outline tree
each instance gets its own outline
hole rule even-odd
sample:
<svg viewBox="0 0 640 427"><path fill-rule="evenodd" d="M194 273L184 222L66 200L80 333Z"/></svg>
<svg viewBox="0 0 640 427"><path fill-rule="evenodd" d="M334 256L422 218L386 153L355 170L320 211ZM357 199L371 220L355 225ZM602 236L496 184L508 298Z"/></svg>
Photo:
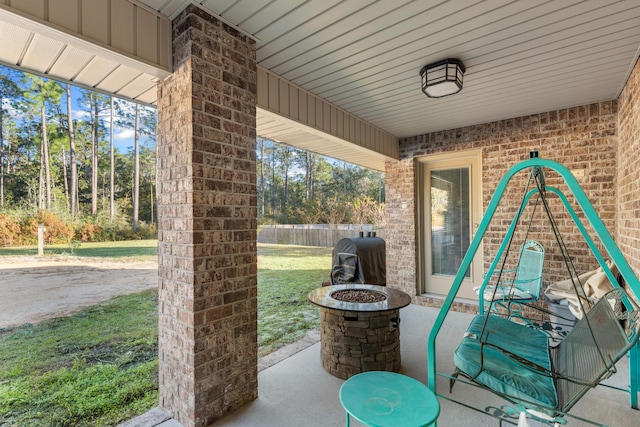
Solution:
<svg viewBox="0 0 640 427"><path fill-rule="evenodd" d="M115 218L115 194L114 196L115 188L115 162L114 136L115 120L115 103L114 98L112 95L110 98L110 145L109 147L110 157L110 216L111 222L113 222Z"/></svg>
<svg viewBox="0 0 640 427"><path fill-rule="evenodd" d="M257 166L259 170L259 181L258 186L260 189L260 211L263 218L265 215L265 179L264 170L265 166L264 163L264 154L265 152L264 148L265 142L263 138L258 138L259 155L257 161Z"/></svg>
<svg viewBox="0 0 640 427"><path fill-rule="evenodd" d="M52 171L55 177L59 175L59 170L61 170L63 178L63 194L66 210L67 212L71 212L70 199L67 153L67 147L69 147L69 133L65 126L68 126L67 114L65 115L62 110L62 106L58 103L55 113L57 120L55 125L50 128L50 142L52 162ZM55 199L59 190L52 193Z"/></svg>
<svg viewBox="0 0 640 427"><path fill-rule="evenodd" d="M341 192L340 186L342 181L333 179L337 175L333 172L340 167L335 161L329 162L327 158L321 156L315 155L316 156L313 174L314 197L318 198L323 204L327 198L333 198Z"/></svg>
<svg viewBox="0 0 640 427"><path fill-rule="evenodd" d="M92 144L91 159L91 198L92 206L91 211L92 215L97 215L98 191L99 161L99 149L100 127L100 97L97 93L91 92L89 95L91 118L91 140Z"/></svg>
<svg viewBox="0 0 640 427"><path fill-rule="evenodd" d="M82 216L87 213L91 213L91 190L92 156L92 125L90 121L86 120L76 120L74 123L75 147L75 152L77 172L77 189L76 187L78 210L78 215ZM81 116L90 116L87 110L83 110Z"/></svg>
<svg viewBox="0 0 640 427"><path fill-rule="evenodd" d="M51 104L58 105L62 92L62 87L58 82L33 75L25 74L24 80L27 86L24 94L25 98L31 101L31 108L39 112L40 120L40 138L41 142L40 151L40 164L39 203L39 207L49 209L51 205L51 186L52 188L47 121L47 106Z"/></svg>
<svg viewBox="0 0 640 427"><path fill-rule="evenodd" d="M282 175L284 179L282 209L283 213L287 211L289 197L289 173L291 165L291 157L292 151L291 147L287 146L282 146L282 149L280 150L282 170Z"/></svg>
<svg viewBox="0 0 640 427"><path fill-rule="evenodd" d="M135 104L135 115L134 158L133 196L133 230L138 231L139 209L140 176L139 144L140 138L140 108L139 104Z"/></svg>
<svg viewBox="0 0 640 427"><path fill-rule="evenodd" d="M2 121L2 138L0 158L0 196L2 200L0 207L4 207L5 203L12 199L15 199L15 191L19 186L11 183L16 181L19 175L19 167L16 167L19 156L18 148L21 129L17 124L15 119L10 115L5 115Z"/></svg>
<svg viewBox="0 0 640 427"><path fill-rule="evenodd" d="M116 124L125 128L133 128L134 134L133 167L131 182L132 212L132 226L135 232L138 228L139 224L140 190L140 145L143 138L152 144L155 152L155 132L157 121L155 110L139 105L141 104L123 101L116 104L117 112L118 110Z"/></svg>
<svg viewBox="0 0 640 427"><path fill-rule="evenodd" d="M378 207L383 203L383 193L379 190L383 185L383 177L380 172L370 170L348 163L331 159L262 138L258 138L256 147L258 200L258 214L260 222L273 221L278 223L319 222L337 223L349 220L351 203L358 199L367 198L378 201ZM377 215L371 214L367 216L372 218Z"/></svg>
<svg viewBox="0 0 640 427"><path fill-rule="evenodd" d="M89 136L91 154L89 159L90 169L90 187L91 214L95 216L98 210L98 180L101 175L100 166L100 162L102 151L105 146L103 139L106 131L103 118L110 109L110 97L96 92L86 90L82 90L79 102L85 109L85 114L88 112L89 121L84 121L82 131Z"/></svg>
<svg viewBox="0 0 640 427"><path fill-rule="evenodd" d="M20 88L16 82L14 73L11 69L4 67L0 67L0 207L4 207L5 199L5 192L4 183L5 173L10 172L10 168L9 155L11 147L11 140L6 133L5 120L14 120L11 118L5 119L7 116L7 110L16 108L18 100L20 96Z"/></svg>
<svg viewBox="0 0 640 427"><path fill-rule="evenodd" d="M117 211L123 212L123 219L133 224L134 211L141 221L154 222L156 209L155 166L155 140L156 118L154 109L115 98L107 98L103 95L50 80L0 66L0 197L0 205L6 209L25 208L32 211L37 207L49 207L57 214L69 214L72 218L84 220L86 215L92 215L91 221L102 221L102 214L117 225ZM118 149L118 132L131 128L133 150L121 154ZM106 120L110 120L110 127L106 127ZM61 101L64 94L66 106ZM111 139L106 140L107 131ZM134 209L134 198L138 206Z"/></svg>
<svg viewBox="0 0 640 427"><path fill-rule="evenodd" d="M155 162L156 140L155 141L157 122L157 118L156 111L150 108L137 104L139 109L139 121L137 131L140 135L142 145L139 151L139 175L142 180L142 184L150 189L150 215L149 219L153 222L153 209L156 201L153 195L153 189L155 186ZM153 168L153 173L150 173L147 168ZM141 194L140 187L137 194ZM154 155L149 156L150 152ZM143 168L141 173L140 167Z"/></svg>
<svg viewBox="0 0 640 427"><path fill-rule="evenodd" d="M139 157L140 167L140 218L152 224L155 222L154 214L156 201L155 186L156 157L155 146L151 146L150 142L148 139L146 144L141 145Z"/></svg>
<svg viewBox="0 0 640 427"><path fill-rule="evenodd" d="M8 107L7 101L3 102L0 151L0 193L8 194L11 201L33 208L33 204L48 205L64 198L68 207L60 209L78 219L91 215L91 222L106 217L116 224L117 209L135 230L144 220L153 223L155 218L155 139L156 117L153 109L127 101L98 94L35 77L25 78L20 91L29 91L38 81L43 84L25 104L29 107L17 118L4 114ZM259 138L256 146L258 202L259 220L286 223L304 221L338 223L365 215L356 213L355 201L366 197L383 202L381 173ZM38 100L45 97L45 83L55 85L62 91L66 91L66 109L62 107L58 98L46 95L44 110ZM120 135L130 134L134 147L125 153L119 153L116 145ZM15 105L20 105L22 99L20 93L9 96ZM64 177L64 189L55 182L55 177Z"/></svg>
<svg viewBox="0 0 640 427"><path fill-rule="evenodd" d="M384 214L384 204L377 203L367 195L363 197L355 198L349 204L351 222L355 224L373 224L379 227L384 227L385 223Z"/></svg>
<svg viewBox="0 0 640 427"><path fill-rule="evenodd" d="M305 160L305 172L306 194L306 200L309 201L313 200L314 196L314 175L316 168L317 159L317 155L310 152L306 152Z"/></svg>
<svg viewBox="0 0 640 427"><path fill-rule="evenodd" d="M75 135L73 123L71 90L71 87L67 82L66 87L67 113L67 128L69 139L70 171L71 177L69 188L70 196L70 213L74 219L78 213L78 184L77 161L76 156Z"/></svg>
<svg viewBox="0 0 640 427"><path fill-rule="evenodd" d="M324 206L322 219L328 224L334 225L344 223L345 220L348 219L348 208L346 204L336 196L334 196L323 201L322 205Z"/></svg>

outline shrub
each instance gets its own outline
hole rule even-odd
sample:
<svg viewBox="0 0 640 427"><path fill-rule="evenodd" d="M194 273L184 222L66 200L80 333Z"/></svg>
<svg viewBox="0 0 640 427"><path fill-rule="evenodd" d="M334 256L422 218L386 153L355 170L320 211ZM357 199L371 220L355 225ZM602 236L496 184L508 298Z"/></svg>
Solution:
<svg viewBox="0 0 640 427"><path fill-rule="evenodd" d="M97 223L88 221L83 223L80 229L76 234L76 237L83 242L90 242L101 241L102 239L101 232L102 234L102 227Z"/></svg>
<svg viewBox="0 0 640 427"><path fill-rule="evenodd" d="M139 224L137 234L137 238L142 240L153 239L157 239L158 231L157 233L157 228L155 224L150 224L143 222Z"/></svg>
<svg viewBox="0 0 640 427"><path fill-rule="evenodd" d="M354 224L373 224L379 228L384 228L386 224L385 215L385 204L376 202L369 197L366 196L362 198L356 198L347 204L350 210L350 218Z"/></svg>
<svg viewBox="0 0 640 427"><path fill-rule="evenodd" d="M7 215L0 214L0 246L7 247L15 244L19 241L20 233L20 227L18 223L11 217Z"/></svg>
<svg viewBox="0 0 640 427"><path fill-rule="evenodd" d="M148 224L145 222L141 221L137 231L133 230L130 223L125 222L107 223L103 222L101 225L101 232L93 237L96 239L102 239L99 241L112 241L135 240L157 239L157 226L154 224Z"/></svg>
<svg viewBox="0 0 640 427"><path fill-rule="evenodd" d="M37 243L38 225L43 224L46 230L44 234L45 242L49 244L62 243L67 243L73 238L74 234L73 227L57 217L51 211L40 210L32 217L28 219L22 224L21 231L21 236L25 243L33 244Z"/></svg>

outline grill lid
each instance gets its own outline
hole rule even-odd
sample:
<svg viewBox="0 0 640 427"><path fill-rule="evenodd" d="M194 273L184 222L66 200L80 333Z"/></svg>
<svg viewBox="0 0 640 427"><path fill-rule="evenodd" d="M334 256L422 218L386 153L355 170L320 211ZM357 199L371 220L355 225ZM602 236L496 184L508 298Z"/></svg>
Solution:
<svg viewBox="0 0 640 427"><path fill-rule="evenodd" d="M386 285L386 265L385 242L382 238L376 237L362 237L360 238L344 238L338 241L332 252L332 266L331 279L333 285L352 283L358 283L376 285Z"/></svg>

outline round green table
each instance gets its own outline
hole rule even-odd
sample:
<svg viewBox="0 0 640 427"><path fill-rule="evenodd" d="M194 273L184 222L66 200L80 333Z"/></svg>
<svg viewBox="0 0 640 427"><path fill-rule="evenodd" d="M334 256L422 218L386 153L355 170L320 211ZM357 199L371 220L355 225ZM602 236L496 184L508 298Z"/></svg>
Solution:
<svg viewBox="0 0 640 427"><path fill-rule="evenodd" d="M358 374L346 380L340 389L339 396L342 405L346 412L346 427L350 426L350 416L370 427L415 427L428 426L437 420L440 410L439 403L434 393L424 384L414 379L401 374L379 371L371 371Z"/></svg>

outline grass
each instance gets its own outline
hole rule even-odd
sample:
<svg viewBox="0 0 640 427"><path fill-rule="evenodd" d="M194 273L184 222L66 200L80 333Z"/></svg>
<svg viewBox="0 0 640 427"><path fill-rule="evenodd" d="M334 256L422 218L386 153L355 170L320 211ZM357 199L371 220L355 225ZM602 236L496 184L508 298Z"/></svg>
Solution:
<svg viewBox="0 0 640 427"><path fill-rule="evenodd" d="M119 297L71 316L8 330L0 330L0 426L113 426L155 407L158 401L157 291L146 292ZM309 330L319 327L319 309L307 301L307 293L329 279L331 264L331 248L324 248L260 244L258 248L258 325L259 355L263 356L286 344L300 339ZM104 244L83 244L75 256L106 257L108 253L133 259L151 259L156 247L155 240ZM34 255L21 252L0 248L0 255Z"/></svg>
<svg viewBox="0 0 640 427"><path fill-rule="evenodd" d="M118 297L104 304L97 305L72 316L6 331L0 335L0 425L13 426L113 426L157 405L158 398L157 385L157 291L147 291L139 294Z"/></svg>
<svg viewBox="0 0 640 427"><path fill-rule="evenodd" d="M294 342L303 337L307 331L319 327L319 308L308 302L307 296L310 291L321 285L323 281L328 281L331 267L331 248L260 244L258 248L258 330L259 358L288 343Z"/></svg>
<svg viewBox="0 0 640 427"><path fill-rule="evenodd" d="M44 256L69 256L124 259L125 258L130 261L148 261L157 259L157 240L140 240L109 242L84 242L79 244L75 243L51 245L45 245L44 252ZM21 246L23 247L0 248L0 257L5 256L37 256L38 250L37 246Z"/></svg>

